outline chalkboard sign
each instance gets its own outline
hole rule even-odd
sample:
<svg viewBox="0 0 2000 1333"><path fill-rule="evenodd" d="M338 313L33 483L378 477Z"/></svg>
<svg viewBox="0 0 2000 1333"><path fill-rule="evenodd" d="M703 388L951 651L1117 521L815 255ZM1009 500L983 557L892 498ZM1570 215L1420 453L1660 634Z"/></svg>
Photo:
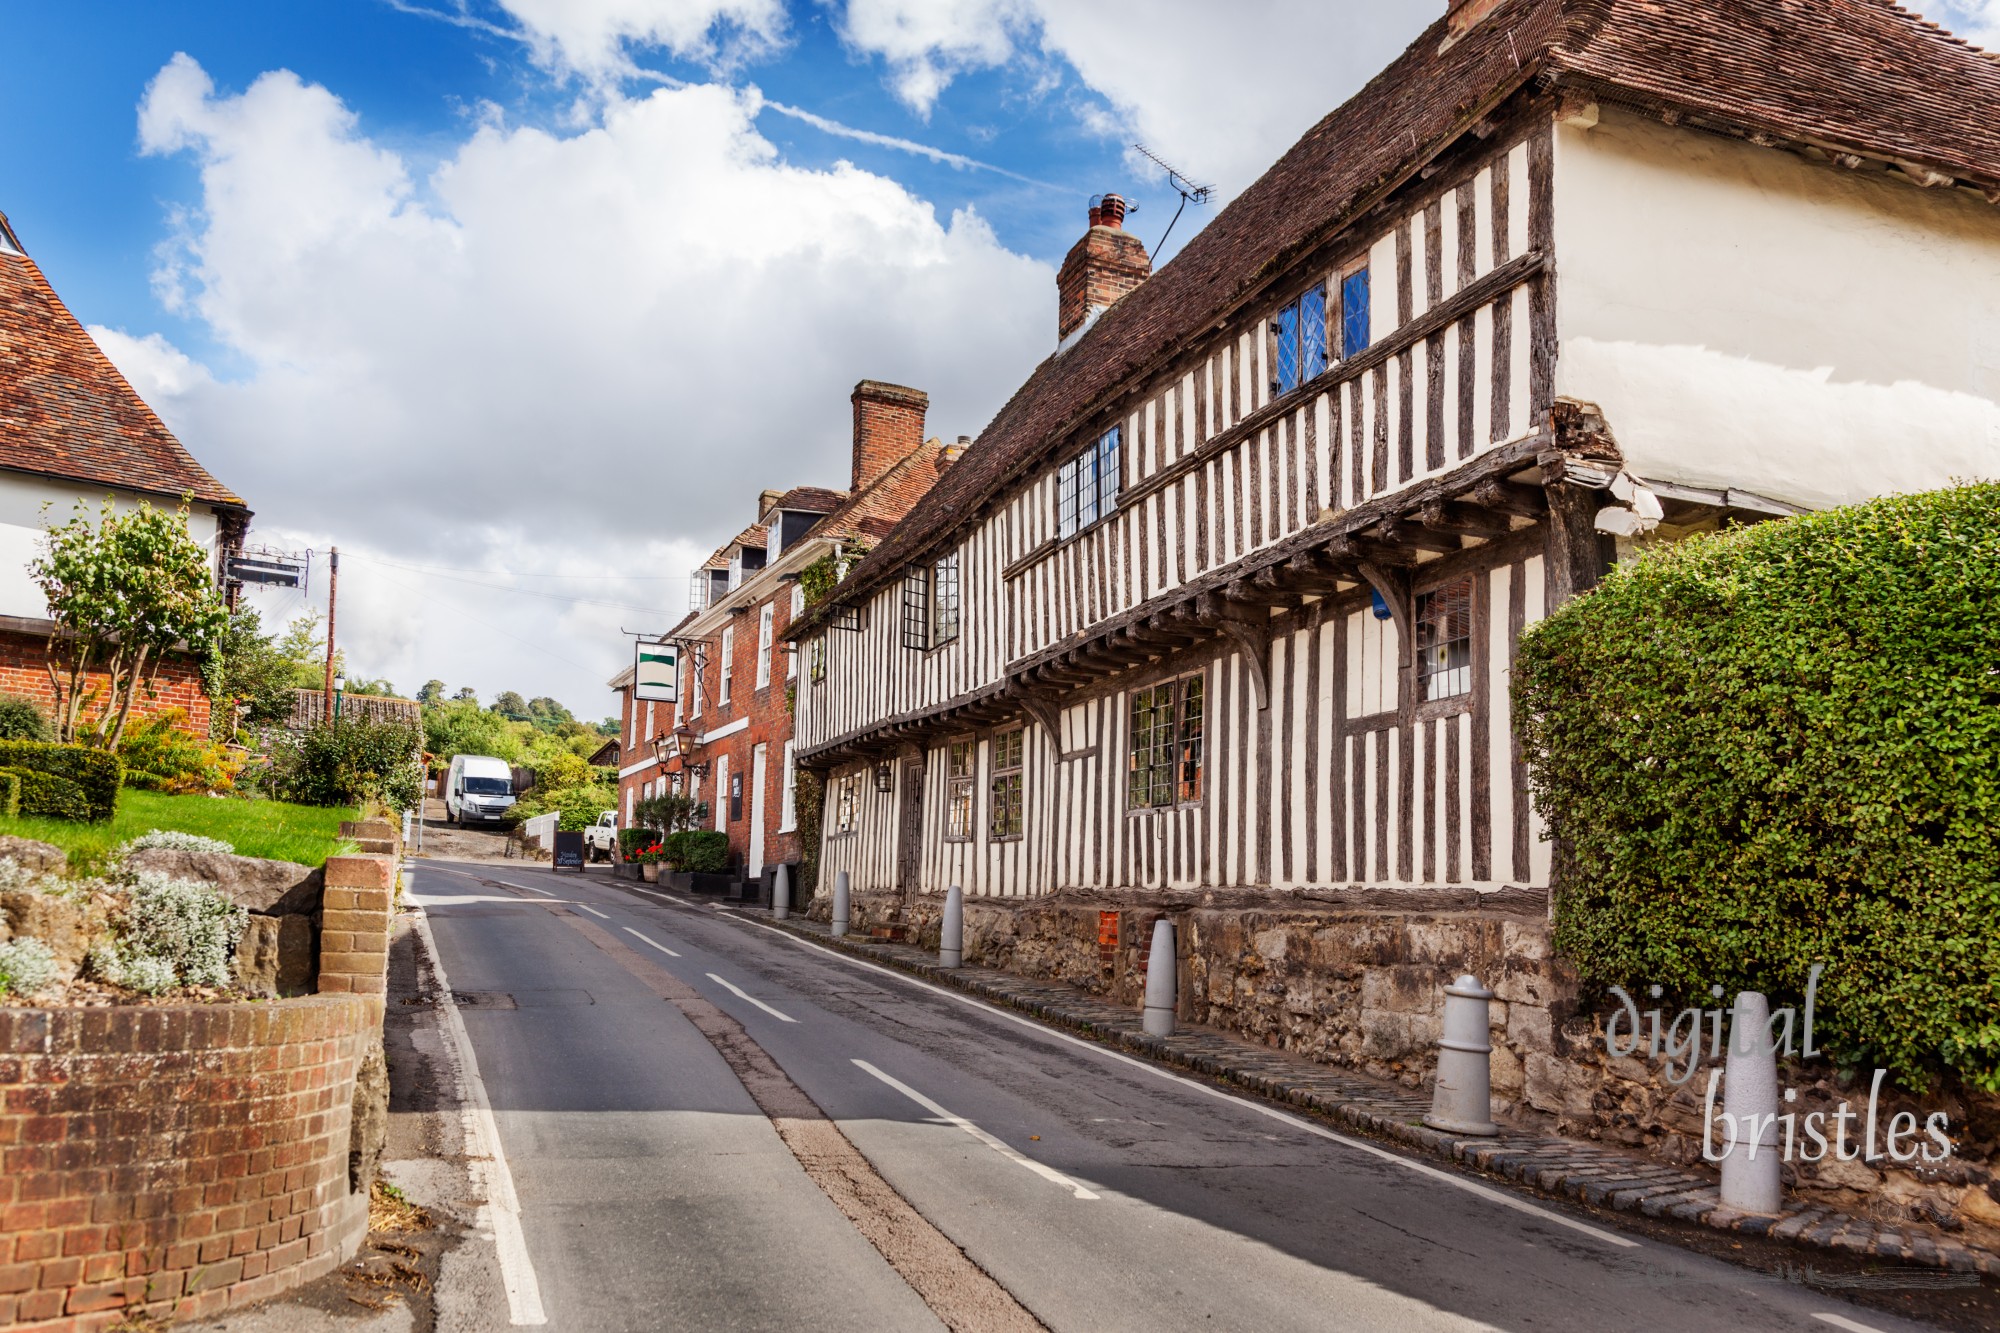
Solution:
<svg viewBox="0 0 2000 1333"><path fill-rule="evenodd" d="M580 831L557 831L554 836L553 864L555 869L574 868L583 873L585 866L584 833Z"/></svg>

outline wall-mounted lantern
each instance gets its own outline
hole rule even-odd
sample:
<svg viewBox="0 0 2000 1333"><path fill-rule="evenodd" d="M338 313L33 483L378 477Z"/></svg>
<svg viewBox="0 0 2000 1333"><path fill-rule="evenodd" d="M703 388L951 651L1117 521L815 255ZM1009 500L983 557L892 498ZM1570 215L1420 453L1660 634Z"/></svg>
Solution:
<svg viewBox="0 0 2000 1333"><path fill-rule="evenodd" d="M874 786L877 793L889 794L893 789L893 767L888 761L882 761L876 765L874 775Z"/></svg>

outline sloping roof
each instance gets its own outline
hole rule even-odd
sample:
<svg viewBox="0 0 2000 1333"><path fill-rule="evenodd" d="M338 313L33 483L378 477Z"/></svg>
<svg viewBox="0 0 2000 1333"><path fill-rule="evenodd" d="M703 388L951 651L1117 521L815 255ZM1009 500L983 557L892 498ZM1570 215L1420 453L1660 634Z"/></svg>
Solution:
<svg viewBox="0 0 2000 1333"><path fill-rule="evenodd" d="M762 525L752 525L716 549L700 568L711 570L727 570L733 562L732 551L741 546L760 548L767 543L768 529Z"/></svg>
<svg viewBox="0 0 2000 1333"><path fill-rule="evenodd" d="M861 536L880 540L931 491L951 466L946 459L948 447L932 437L882 473L875 481L847 499L811 529L810 536L816 539L849 539Z"/></svg>
<svg viewBox="0 0 2000 1333"><path fill-rule="evenodd" d="M828 600L850 602L894 579L903 567L1080 431L1118 390L1230 316L1297 258L1324 241L1529 81L1592 92L1623 89L1632 99L1796 139L1925 164L1961 179L2000 187L2000 61L1885 0L1507 0L1449 45L1443 15L1382 73L1313 128L1149 280L1108 310L1074 347L1039 364L962 458Z"/></svg>
<svg viewBox="0 0 2000 1333"><path fill-rule="evenodd" d="M798 486L787 491L767 508L822 514L830 514L849 498L849 492L812 486Z"/></svg>
<svg viewBox="0 0 2000 1333"><path fill-rule="evenodd" d="M0 250L0 467L176 497L186 493L207 504L244 508L244 501L203 469L139 396L58 297L32 258Z"/></svg>

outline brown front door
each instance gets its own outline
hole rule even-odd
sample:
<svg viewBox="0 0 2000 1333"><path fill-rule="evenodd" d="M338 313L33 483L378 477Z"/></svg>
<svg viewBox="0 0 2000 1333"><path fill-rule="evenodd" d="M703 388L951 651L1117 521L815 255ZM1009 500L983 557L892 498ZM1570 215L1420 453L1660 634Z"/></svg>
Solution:
<svg viewBox="0 0 2000 1333"><path fill-rule="evenodd" d="M898 891L907 898L917 894L922 845L922 815L924 766L921 756L903 760L897 876Z"/></svg>

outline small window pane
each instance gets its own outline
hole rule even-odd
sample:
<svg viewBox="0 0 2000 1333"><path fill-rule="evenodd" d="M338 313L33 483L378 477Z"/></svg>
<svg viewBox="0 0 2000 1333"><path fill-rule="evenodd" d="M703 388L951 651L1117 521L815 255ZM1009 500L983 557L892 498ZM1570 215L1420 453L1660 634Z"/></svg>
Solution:
<svg viewBox="0 0 2000 1333"><path fill-rule="evenodd" d="M1120 458L1121 430L1114 426L1099 439L1096 452L1097 512L1100 516L1112 513L1121 487Z"/></svg>
<svg viewBox="0 0 2000 1333"><path fill-rule="evenodd" d="M1471 581L1463 580L1419 597L1417 612L1418 663L1421 699L1431 701L1470 694L1472 682L1471 637Z"/></svg>
<svg viewBox="0 0 2000 1333"><path fill-rule="evenodd" d="M1300 371L1301 382L1312 379L1325 371L1328 366L1325 289L1323 285L1316 284L1300 298L1298 322Z"/></svg>
<svg viewBox="0 0 2000 1333"><path fill-rule="evenodd" d="M1341 356L1344 361L1367 349L1370 342L1370 301L1369 270L1364 266L1342 279L1341 292Z"/></svg>
<svg viewBox="0 0 2000 1333"><path fill-rule="evenodd" d="M974 744L968 740L949 744L947 756L947 837L955 839L969 838L972 834L974 782Z"/></svg>
<svg viewBox="0 0 2000 1333"><path fill-rule="evenodd" d="M1299 329L1300 319L1300 306L1296 302L1280 310L1273 321L1275 352L1273 359L1274 376L1271 388L1274 396L1290 391L1300 383Z"/></svg>
<svg viewBox="0 0 2000 1333"><path fill-rule="evenodd" d="M931 639L932 646L952 641L958 636L960 624L960 557L956 551L935 564L932 594L933 615Z"/></svg>

